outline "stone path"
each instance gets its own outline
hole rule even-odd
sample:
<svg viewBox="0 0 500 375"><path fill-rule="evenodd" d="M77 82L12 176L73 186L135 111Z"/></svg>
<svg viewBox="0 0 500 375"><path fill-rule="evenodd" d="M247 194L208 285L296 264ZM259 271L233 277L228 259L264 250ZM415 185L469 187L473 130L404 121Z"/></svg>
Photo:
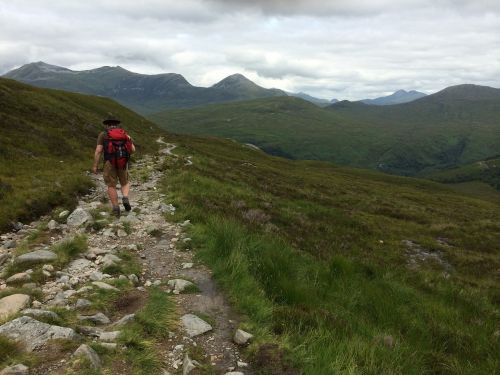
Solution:
<svg viewBox="0 0 500 375"><path fill-rule="evenodd" d="M169 334L169 339L159 348L164 365L163 374L197 373L197 363L187 356L188 348L196 347L215 369L216 373L253 374L252 367L241 358L240 349L252 336L238 329L238 318L214 283L209 269L195 261L193 252L189 248L190 240L184 232L190 222L174 223L164 219L174 214L176 208L166 203L158 185L162 177L157 168L167 158L178 157L171 152L176 146L157 140L164 146L158 155L146 157L136 163L134 168L149 171L145 182L133 182L130 200L135 210L125 214L118 220L112 220L102 204L105 188L100 177L94 177L97 188L81 200L74 212L60 212L61 223L51 220L48 224L46 240L27 254L15 257L15 247L34 231L39 222L26 226L19 223L17 231L0 236L0 270L16 265L20 272L7 280L0 276L0 290L8 290L11 283L39 289L43 297L40 301L21 294L0 299L0 320L15 313L22 316L0 326L0 334L13 338L23 342L28 350L40 351L54 335L84 342L95 340L110 346L116 345L120 325L134 319L133 310L123 316L109 317L101 313L91 315L79 314L82 325L74 329L38 322L36 318L52 313L44 310L56 306L84 312L89 303L85 295L98 288L112 289L115 279L129 280L139 292L156 285L170 295L176 305L179 319L178 328ZM58 270L50 263L58 257L50 247L80 233L87 234L88 251L73 260L62 270ZM104 274L102 269L121 263L119 249L125 249L139 258L143 268L141 274L112 276ZM64 373L72 357L65 358L45 369L31 369L32 373ZM84 344L73 355L86 357L96 369L102 364L93 349ZM32 283L32 276L42 272L45 280L40 284ZM192 165L191 157L185 159L185 166ZM89 326L89 321L97 326Z"/></svg>

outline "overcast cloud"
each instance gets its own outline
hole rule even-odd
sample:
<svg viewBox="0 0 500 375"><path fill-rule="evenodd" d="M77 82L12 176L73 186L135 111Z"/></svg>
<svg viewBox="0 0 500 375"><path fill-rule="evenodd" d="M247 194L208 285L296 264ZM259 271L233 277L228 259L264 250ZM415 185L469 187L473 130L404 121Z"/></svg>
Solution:
<svg viewBox="0 0 500 375"><path fill-rule="evenodd" d="M101 0L71 1L41 0L0 0L0 74L26 63L39 60L77 70L94 68L104 65L117 65L142 73L176 72L182 74L194 85L210 86L227 75L240 72L264 87L275 87L290 91L303 91L319 97L357 99L381 96L399 89L415 89L430 93L454 84L471 83L500 87L500 1L496 0L283 0L144 0L140 2L128 0Z"/></svg>

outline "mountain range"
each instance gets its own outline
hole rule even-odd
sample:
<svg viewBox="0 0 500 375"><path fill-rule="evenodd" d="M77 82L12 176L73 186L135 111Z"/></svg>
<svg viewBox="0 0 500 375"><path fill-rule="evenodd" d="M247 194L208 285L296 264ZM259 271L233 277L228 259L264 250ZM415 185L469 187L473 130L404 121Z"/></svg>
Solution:
<svg viewBox="0 0 500 375"><path fill-rule="evenodd" d="M118 66L114 67L106 66L95 69L80 71L76 71L42 62L28 64L7 73L3 77L13 79L39 87L59 89L68 91L109 97L141 114L149 114L170 108L184 108L215 103L279 96L286 96L286 92L276 89L267 89L257 85L242 75L236 74L230 76L210 87L199 87L191 85L182 75L173 73L150 75L135 73Z"/></svg>
<svg viewBox="0 0 500 375"><path fill-rule="evenodd" d="M283 97L235 103L222 104L187 110L167 111L150 116L151 120L173 132L216 136L232 138L245 143L251 143L270 153L294 159L324 160L351 166L376 169L390 173L414 176L436 170L451 168L500 155L500 90L490 87L470 85L460 85L447 88L439 92L408 103L384 106L368 105L361 102L340 101L323 109L297 98Z"/></svg>
<svg viewBox="0 0 500 375"><path fill-rule="evenodd" d="M199 87L191 85L181 74L171 73L151 75L135 73L118 66L114 67L106 66L95 69L80 71L71 70L66 68L41 62L37 62L24 65L5 74L4 77L40 87L51 88L80 93L110 97L139 113L146 115L173 108L188 108L210 104L289 95L303 99L322 107L338 102L338 98L330 100L315 97L302 92L296 93L287 92L277 89L267 89L259 86L241 74L235 74L228 77L210 87ZM400 90L391 95L374 99L366 99L362 101L367 104L380 105L387 105L408 102L426 95L415 91Z"/></svg>

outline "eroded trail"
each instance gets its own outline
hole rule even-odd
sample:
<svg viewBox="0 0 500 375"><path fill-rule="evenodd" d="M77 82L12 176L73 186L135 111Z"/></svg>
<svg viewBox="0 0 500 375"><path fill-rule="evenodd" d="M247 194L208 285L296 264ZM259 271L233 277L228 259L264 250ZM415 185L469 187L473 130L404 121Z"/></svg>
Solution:
<svg viewBox="0 0 500 375"><path fill-rule="evenodd" d="M129 213L124 213L119 220L110 217L105 200L105 187L100 176L93 176L97 188L79 202L77 209L66 218L67 212L57 213L58 221L46 217L18 231L2 236L3 245L0 256L4 263L0 286L4 294L14 293L27 296L21 303L10 303L10 310L4 314L0 334L22 343L35 354L45 356L43 363L35 362L30 374L66 373L75 365L75 358L84 358L85 366L110 369L112 373L134 373L123 356L113 354L125 349L120 338L122 328L134 320L134 316L146 303L152 289L161 290L175 305L175 313L172 317L177 323L170 326L168 336L154 344L162 363L161 374L215 373L252 374L251 366L242 359L240 348L233 340L238 324L238 318L213 281L208 268L196 262L185 232L190 222L176 223L167 220L175 211L175 207L167 203L159 187L162 176L159 167L166 158L179 158L172 152L175 146L159 140L163 147L159 154L143 158L133 166L141 174L142 182L132 179L132 191L129 197L134 209ZM88 248L63 262L56 248L65 248L61 243L78 240L80 234L85 234ZM84 344L77 355L52 346L51 337ZM95 296L108 292L121 294L112 304L105 305ZM104 362L92 348L96 343L107 349ZM55 330L56 334L43 337L39 332ZM132 264L136 264L136 272L128 273ZM38 291L37 293L16 293L27 290ZM34 258L28 262L21 261L26 256ZM193 162L187 157L184 162L188 166Z"/></svg>

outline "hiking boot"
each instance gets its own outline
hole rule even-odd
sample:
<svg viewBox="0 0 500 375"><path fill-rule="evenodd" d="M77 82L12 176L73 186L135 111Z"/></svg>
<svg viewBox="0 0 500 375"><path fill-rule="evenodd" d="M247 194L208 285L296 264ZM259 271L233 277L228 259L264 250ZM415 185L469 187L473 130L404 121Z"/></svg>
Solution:
<svg viewBox="0 0 500 375"><path fill-rule="evenodd" d="M128 197L123 197L122 200L123 205L126 211L130 211L131 209L131 207Z"/></svg>
<svg viewBox="0 0 500 375"><path fill-rule="evenodd" d="M115 217L119 218L120 216L120 207L118 206L113 206L112 212Z"/></svg>

